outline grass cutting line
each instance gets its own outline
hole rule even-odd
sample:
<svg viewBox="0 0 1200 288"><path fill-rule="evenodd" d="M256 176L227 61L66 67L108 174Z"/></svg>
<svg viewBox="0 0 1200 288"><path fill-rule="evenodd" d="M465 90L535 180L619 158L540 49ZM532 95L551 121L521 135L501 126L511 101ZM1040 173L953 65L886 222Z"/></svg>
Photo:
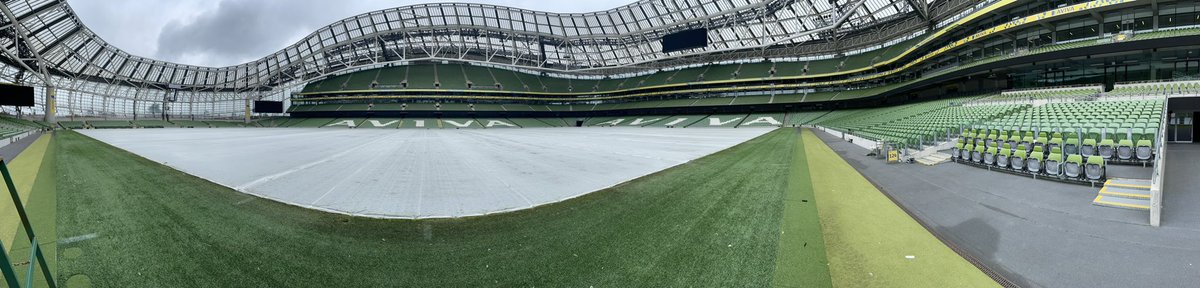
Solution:
<svg viewBox="0 0 1200 288"><path fill-rule="evenodd" d="M783 200L783 217L772 285L776 287L832 287L823 237L820 232L820 223L813 191L812 181L804 141L797 140L792 147L788 169L786 194ZM799 129L789 129L796 139L802 137Z"/></svg>

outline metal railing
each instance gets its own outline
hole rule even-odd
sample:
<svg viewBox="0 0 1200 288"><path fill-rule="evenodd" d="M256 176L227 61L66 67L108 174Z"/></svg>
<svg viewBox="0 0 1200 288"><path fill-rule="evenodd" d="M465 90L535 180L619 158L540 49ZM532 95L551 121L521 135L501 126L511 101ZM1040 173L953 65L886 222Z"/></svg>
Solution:
<svg viewBox="0 0 1200 288"><path fill-rule="evenodd" d="M1158 133L1155 140L1156 145L1155 150L1156 156L1154 161L1153 170L1151 181L1150 217L1149 221L1151 226L1156 227L1160 226L1161 219L1162 201L1164 187L1166 163L1166 134L1168 124L1167 120L1166 105L1165 104L1160 119L1160 125ZM1169 100L1170 96L1164 94L1163 98L1164 104Z"/></svg>

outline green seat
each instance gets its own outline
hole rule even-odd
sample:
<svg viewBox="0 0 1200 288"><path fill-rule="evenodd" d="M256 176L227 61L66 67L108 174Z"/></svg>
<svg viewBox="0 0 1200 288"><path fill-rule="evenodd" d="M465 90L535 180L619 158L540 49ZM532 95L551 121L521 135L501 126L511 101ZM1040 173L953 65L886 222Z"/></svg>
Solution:
<svg viewBox="0 0 1200 288"><path fill-rule="evenodd" d="M1121 160L1131 160L1134 156L1134 141L1127 139L1123 139L1118 142L1117 149L1117 157Z"/></svg>
<svg viewBox="0 0 1200 288"><path fill-rule="evenodd" d="M1076 154L1071 154L1067 156L1062 169L1065 175L1069 177L1076 178L1080 177L1083 173L1083 156Z"/></svg>
<svg viewBox="0 0 1200 288"><path fill-rule="evenodd" d="M1063 145L1063 149L1066 154L1079 154L1080 150L1079 140L1075 138L1069 138L1064 141Z"/></svg>
<svg viewBox="0 0 1200 288"><path fill-rule="evenodd" d="M998 154L998 148L994 147L990 147L985 151L984 158L984 163L988 165L992 165L996 163L996 159Z"/></svg>
<svg viewBox="0 0 1200 288"><path fill-rule="evenodd" d="M1136 157L1140 160L1148 160L1152 158L1153 154L1153 144L1152 140L1138 140L1136 143Z"/></svg>
<svg viewBox="0 0 1200 288"><path fill-rule="evenodd" d="M1084 139L1082 143L1084 143L1080 147L1080 154L1086 157L1091 156L1097 155L1097 140L1090 138Z"/></svg>
<svg viewBox="0 0 1200 288"><path fill-rule="evenodd" d="M1116 145L1113 139L1108 138L1099 142L1097 149L1097 155L1098 155L1105 159L1111 159L1114 157L1116 149Z"/></svg>
<svg viewBox="0 0 1200 288"><path fill-rule="evenodd" d="M1027 171L1034 173L1040 173L1043 167L1044 155L1042 151L1036 151L1029 154L1029 156L1026 161L1026 167Z"/></svg>
<svg viewBox="0 0 1200 288"><path fill-rule="evenodd" d="M1091 180L1100 180L1105 178L1105 162L1103 158L1099 156L1090 156L1086 158L1085 171L1086 177Z"/></svg>
<svg viewBox="0 0 1200 288"><path fill-rule="evenodd" d="M1008 149L1008 144L1004 144L1005 147L999 150L998 154L995 161L995 164L1000 167L1005 167L1005 168L1009 167L1012 154L1012 150Z"/></svg>
<svg viewBox="0 0 1200 288"><path fill-rule="evenodd" d="M984 155L986 148L985 146L980 145L976 145L972 154L972 161L980 163L984 162L983 161Z"/></svg>
<svg viewBox="0 0 1200 288"><path fill-rule="evenodd" d="M993 133L989 134L986 140L985 144L990 147L995 146L995 142L1000 138L997 132L991 132Z"/></svg>
<svg viewBox="0 0 1200 288"><path fill-rule="evenodd" d="M1019 133L1012 133L1013 136L1009 137L1009 140L1007 144L1011 147L1018 147L1019 143L1023 142L1022 141L1022 138L1016 135Z"/></svg>
<svg viewBox="0 0 1200 288"><path fill-rule="evenodd" d="M1051 138L1047 146L1051 149L1056 148L1061 148L1063 145L1063 139L1058 137L1054 137L1056 138Z"/></svg>
<svg viewBox="0 0 1200 288"><path fill-rule="evenodd" d="M1043 168L1047 174L1054 176L1062 175L1063 155L1056 151L1050 153L1045 159Z"/></svg>
<svg viewBox="0 0 1200 288"><path fill-rule="evenodd" d="M1033 137L1029 136L1024 136L1026 137L1023 137L1018 146L1017 146L1019 150L1023 150L1027 152L1033 151L1032 150L1033 144L1035 143L1035 139Z"/></svg>
<svg viewBox="0 0 1200 288"><path fill-rule="evenodd" d="M1022 150L1017 150L1012 152L1011 152L1009 164L1012 168L1019 171L1024 171L1026 164L1026 152Z"/></svg>

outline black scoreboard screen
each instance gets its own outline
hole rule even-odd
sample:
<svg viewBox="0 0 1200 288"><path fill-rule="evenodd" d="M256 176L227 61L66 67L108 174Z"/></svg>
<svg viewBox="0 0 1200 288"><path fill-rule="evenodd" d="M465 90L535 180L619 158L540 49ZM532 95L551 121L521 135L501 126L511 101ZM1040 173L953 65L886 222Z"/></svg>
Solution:
<svg viewBox="0 0 1200 288"><path fill-rule="evenodd" d="M685 30L665 35L661 40L662 48L662 52L666 53L704 47L708 46L708 39L707 37L708 31L705 27L696 29Z"/></svg>

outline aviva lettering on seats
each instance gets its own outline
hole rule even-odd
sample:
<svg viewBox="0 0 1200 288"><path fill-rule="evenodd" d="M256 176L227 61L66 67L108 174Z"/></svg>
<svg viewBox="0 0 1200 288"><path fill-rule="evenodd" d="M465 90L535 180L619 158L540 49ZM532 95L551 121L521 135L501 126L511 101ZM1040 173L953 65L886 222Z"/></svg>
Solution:
<svg viewBox="0 0 1200 288"><path fill-rule="evenodd" d="M491 119L492 120L473 120L469 119L455 120L446 119L438 120L427 120L423 119L413 120L348 120L341 120L325 125L327 127L375 127L379 128L386 127L397 127L403 121L407 121L403 126L407 127L422 128L434 128L439 127L437 121L442 123L441 127L452 128L462 128L477 127L481 126L487 128L510 127L520 127L507 121Z"/></svg>

